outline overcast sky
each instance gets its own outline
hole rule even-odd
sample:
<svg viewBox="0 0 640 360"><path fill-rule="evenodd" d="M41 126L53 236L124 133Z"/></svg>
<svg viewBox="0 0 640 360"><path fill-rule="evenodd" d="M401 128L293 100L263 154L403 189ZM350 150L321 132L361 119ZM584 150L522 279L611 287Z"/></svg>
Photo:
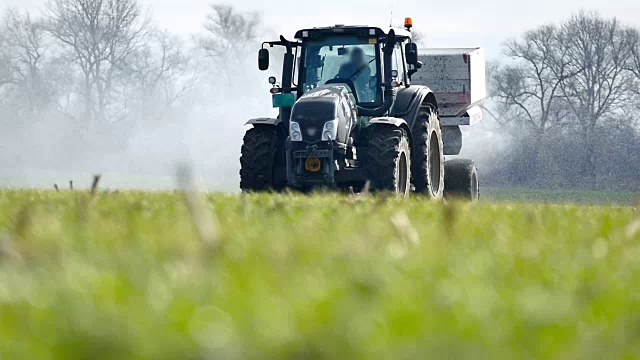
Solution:
<svg viewBox="0 0 640 360"><path fill-rule="evenodd" d="M406 0L392 0L283 0L279 1L234 0L227 2L244 11L259 11L264 15L265 21L274 31L291 37L297 28L341 24L388 25L392 6L394 7L394 23L399 26L405 16L413 17L415 27L426 34L428 47L470 47L481 46L486 48L488 57L493 58L499 56L500 44L506 39L518 36L524 31L541 24L558 21L580 10L595 10L606 16L615 16L624 22L640 26L640 0L539 0L535 1L493 0L414 1ZM150 10L157 26L185 34L200 31L204 15L208 10L210 0L140 0L142 4ZM44 6L47 0L0 0L3 6L27 7L36 12Z"/></svg>

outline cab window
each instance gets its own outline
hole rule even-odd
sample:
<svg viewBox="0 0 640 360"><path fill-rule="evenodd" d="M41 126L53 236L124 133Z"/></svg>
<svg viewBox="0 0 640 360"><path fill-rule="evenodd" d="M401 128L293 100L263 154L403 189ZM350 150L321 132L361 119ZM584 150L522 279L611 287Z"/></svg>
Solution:
<svg viewBox="0 0 640 360"><path fill-rule="evenodd" d="M359 104L373 104L381 101L380 86L380 76L379 71L380 65L379 48L377 44L370 42L368 38L346 36L328 38L317 42L309 42L305 44L304 67L304 82L302 89L305 93L313 89L324 85L328 82L349 84L354 87L354 91Z"/></svg>
<svg viewBox="0 0 640 360"><path fill-rule="evenodd" d="M405 65L403 55L402 48L399 43L394 48L392 63L392 69L398 71L398 76L397 80L406 83L405 77Z"/></svg>

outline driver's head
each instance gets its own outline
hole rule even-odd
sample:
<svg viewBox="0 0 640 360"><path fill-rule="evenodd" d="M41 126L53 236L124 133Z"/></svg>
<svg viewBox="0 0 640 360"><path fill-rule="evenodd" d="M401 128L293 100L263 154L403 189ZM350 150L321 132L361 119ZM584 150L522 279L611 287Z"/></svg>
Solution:
<svg viewBox="0 0 640 360"><path fill-rule="evenodd" d="M365 62L365 54L362 48L356 47L351 51L350 60L350 62L357 65L363 65Z"/></svg>

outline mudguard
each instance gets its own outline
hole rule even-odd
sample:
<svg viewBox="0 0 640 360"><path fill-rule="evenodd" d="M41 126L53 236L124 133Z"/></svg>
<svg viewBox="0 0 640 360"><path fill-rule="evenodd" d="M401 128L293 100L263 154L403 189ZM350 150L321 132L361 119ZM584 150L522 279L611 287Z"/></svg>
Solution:
<svg viewBox="0 0 640 360"><path fill-rule="evenodd" d="M422 86L413 86L399 90L396 96L395 102L391 112L391 116L404 119L410 128L413 128L414 123L421 105L426 101L432 104L437 112L437 102L434 94L428 87Z"/></svg>
<svg viewBox="0 0 640 360"><path fill-rule="evenodd" d="M438 111L438 105L434 93L428 87L422 86L411 86L411 87L403 89L398 92L395 104L392 112L392 116L404 119L408 125L410 129L413 129L415 120L416 120L420 106L425 102L432 104L435 110ZM458 155L462 147L462 135L459 126L446 126L441 121L444 150L444 155Z"/></svg>
<svg viewBox="0 0 640 360"><path fill-rule="evenodd" d="M393 126L399 127L403 127L408 126L407 122L403 119L402 118L390 117L375 117L377 118L373 118L368 121L368 126L376 124L395 125Z"/></svg>
<svg viewBox="0 0 640 360"><path fill-rule="evenodd" d="M278 118L253 118L255 119L251 119L244 124L247 125L269 125L276 126L280 124L281 120Z"/></svg>

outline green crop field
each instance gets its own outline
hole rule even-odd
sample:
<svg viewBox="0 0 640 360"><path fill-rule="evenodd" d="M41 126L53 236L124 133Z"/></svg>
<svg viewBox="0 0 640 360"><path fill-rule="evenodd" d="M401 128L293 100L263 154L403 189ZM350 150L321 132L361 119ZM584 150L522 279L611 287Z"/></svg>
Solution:
<svg viewBox="0 0 640 360"><path fill-rule="evenodd" d="M387 197L351 197L343 195L209 195L200 206L179 193L102 193L92 197L85 192L0 191L0 359L536 359L640 359L640 214L631 206L600 206L500 203L436 203L422 199L401 200Z"/></svg>
<svg viewBox="0 0 640 360"><path fill-rule="evenodd" d="M482 197L491 201L498 202L511 202L515 201L524 202L531 202L562 203L611 205L624 205L629 206L635 204L640 203L640 192L603 191L583 190L572 190L564 189L560 190L538 189L516 188L482 188Z"/></svg>

